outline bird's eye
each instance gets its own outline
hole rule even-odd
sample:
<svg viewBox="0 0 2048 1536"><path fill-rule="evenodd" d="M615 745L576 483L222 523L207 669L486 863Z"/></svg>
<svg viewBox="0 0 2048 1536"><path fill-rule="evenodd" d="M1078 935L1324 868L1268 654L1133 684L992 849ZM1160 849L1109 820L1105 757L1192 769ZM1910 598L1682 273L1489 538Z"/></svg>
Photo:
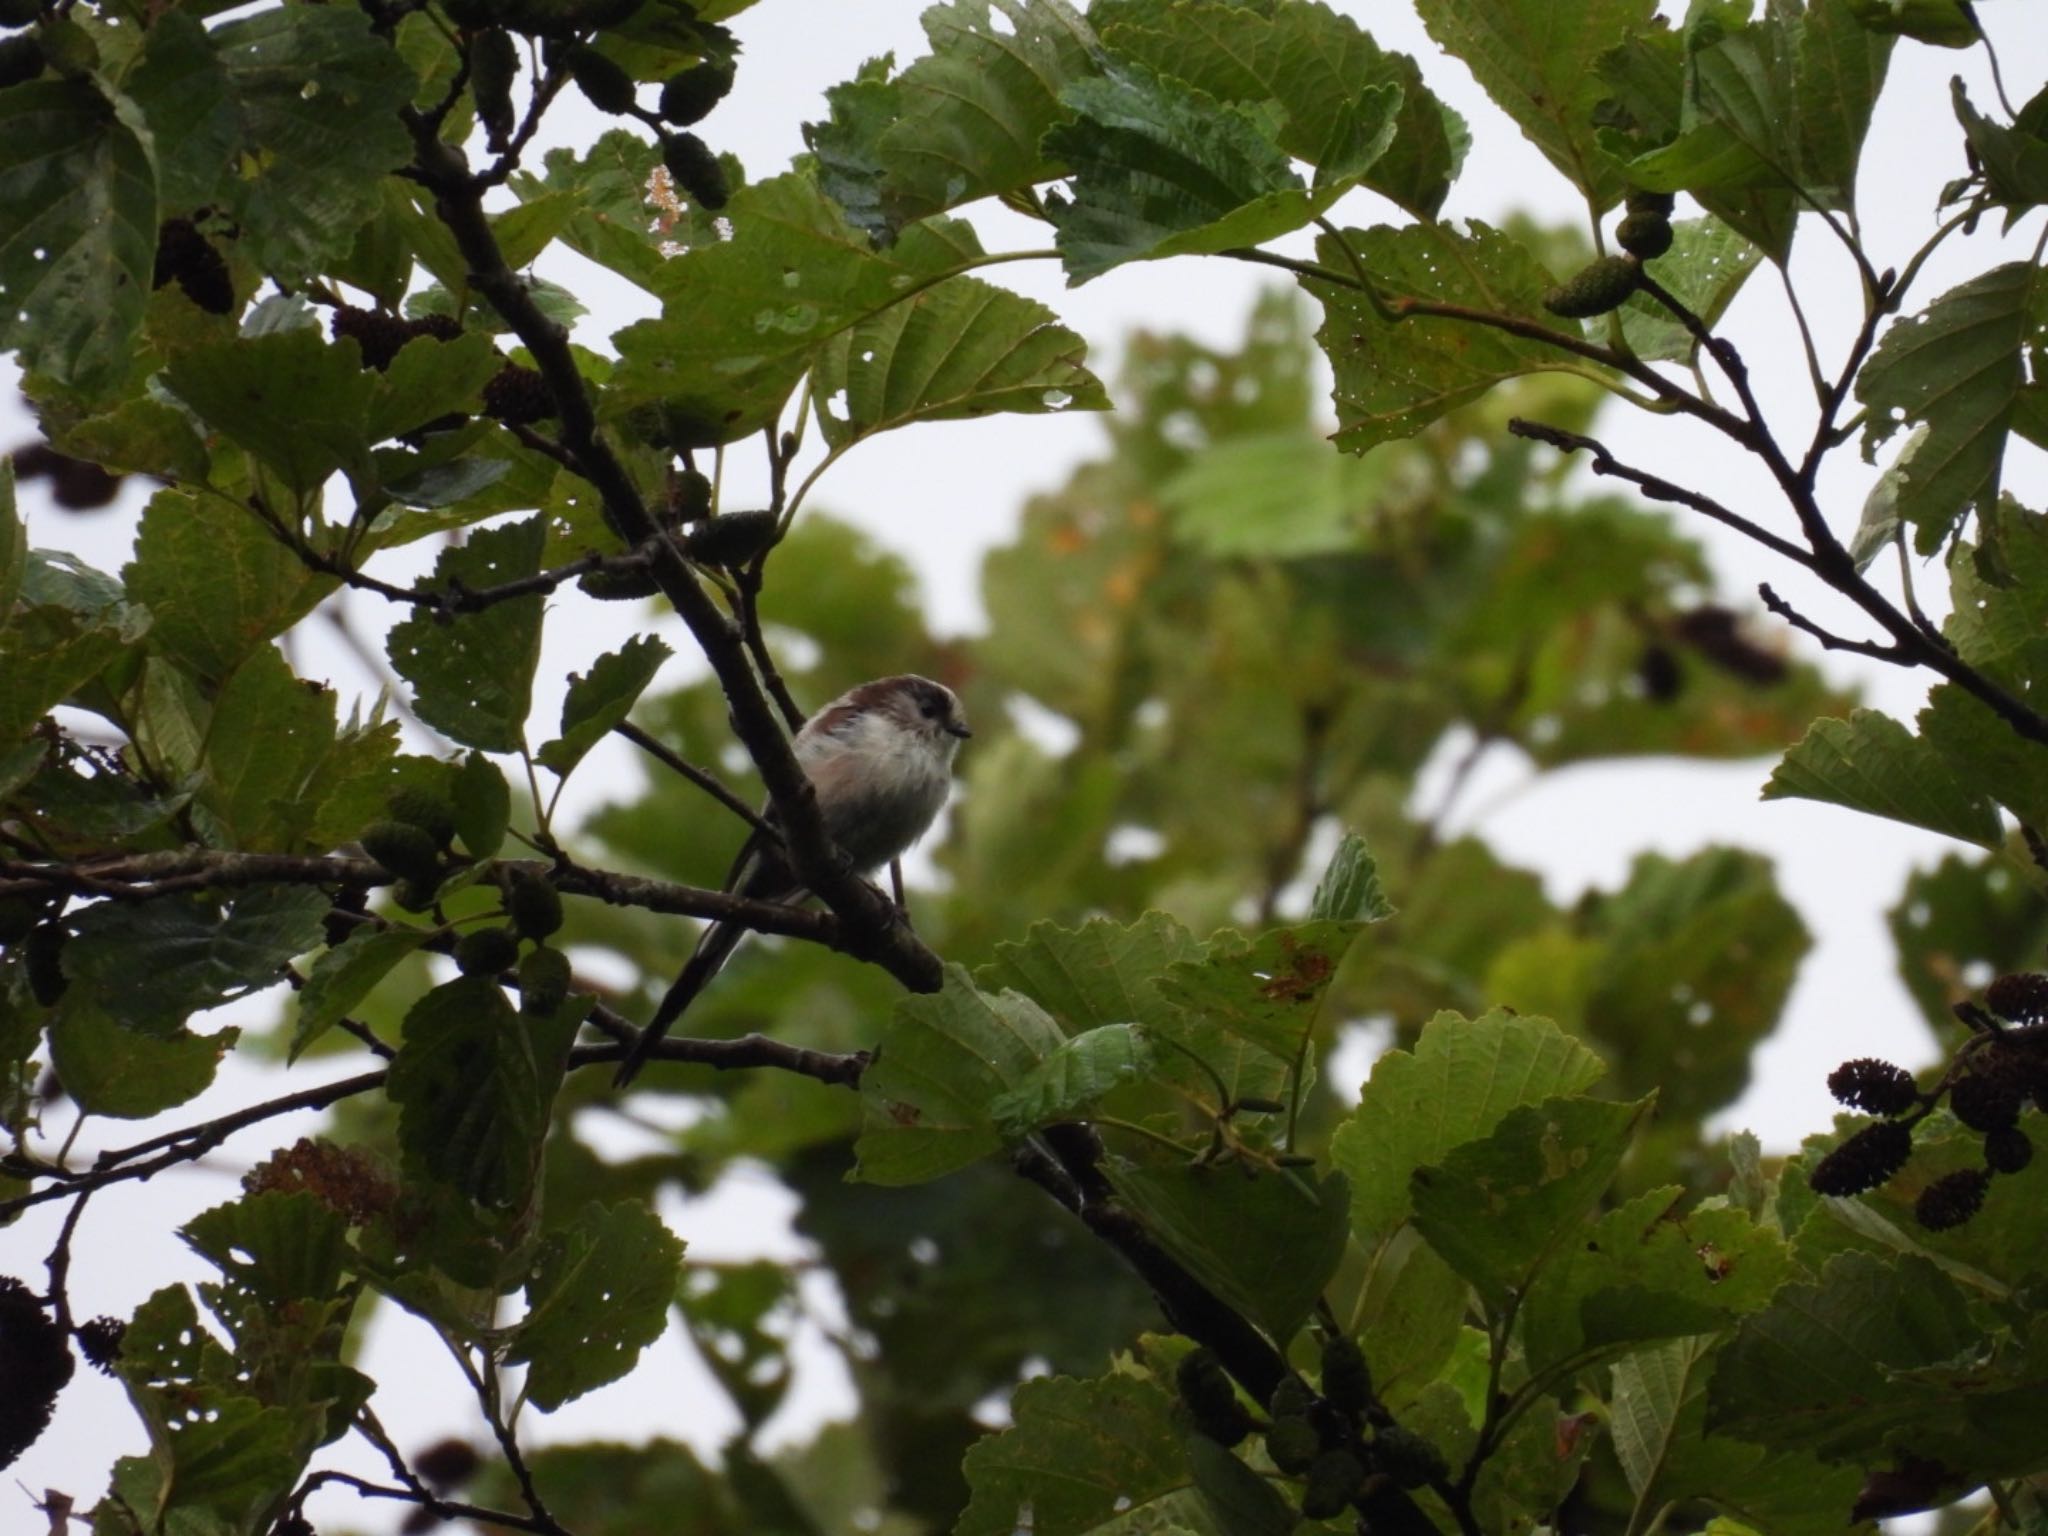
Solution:
<svg viewBox="0 0 2048 1536"><path fill-rule="evenodd" d="M927 698L921 702L921 712L927 719L939 719L945 714L945 708L943 702L933 698Z"/></svg>

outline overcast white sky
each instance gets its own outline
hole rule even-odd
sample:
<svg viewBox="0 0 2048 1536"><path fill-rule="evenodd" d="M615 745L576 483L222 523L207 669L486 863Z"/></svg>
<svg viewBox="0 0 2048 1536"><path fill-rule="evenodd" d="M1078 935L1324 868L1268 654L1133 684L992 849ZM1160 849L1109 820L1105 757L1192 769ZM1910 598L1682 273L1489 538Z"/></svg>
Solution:
<svg viewBox="0 0 2048 1536"><path fill-rule="evenodd" d="M1824 1074L1847 1054L1879 1054L1917 1066L1932 1049L1897 983L1882 917L1909 872L1956 848L1943 839L1802 802L1758 804L1768 761L1707 768L1657 762L1566 772L1527 790L1527 767L1503 754L1490 758L1462 802L1504 857L1542 871L1558 897L1619 880L1639 850L1684 854L1716 840L1757 848L1777 859L1782 883L1818 938L1782 1029L1760 1054L1754 1088L1729 1119L1782 1150L1829 1120ZM982 553L1008 536L1022 502L1100 450L1099 426L1084 416L1044 416L931 426L864 445L821 481L814 503L853 520L915 563L939 626L970 631L981 621L976 578ZM764 0L734 22L747 48L734 93L699 131L764 177L801 150L800 121L822 115L822 90L889 49L902 61L924 51L916 0ZM1993 99L1984 57L1901 44L1865 154L1861 214L1877 266L1901 264L1923 235L1938 187L1962 171L1947 82L1960 74L1981 107ZM92 1203L71 1285L80 1315L128 1312L156 1286L208 1273L168 1233L195 1212L232 1195L237 1172L312 1126L277 1121L268 1139L237 1139L217 1167L108 1191ZM1218 345L1234 345L1264 273L1226 262L1189 259L1127 267L1070 293L1053 265L1013 264L990 277L1044 300L1090 340L1097 372L1113 377L1123 334L1134 328L1188 331ZM1560 221L1583 215L1576 198L1481 95L1461 65L1437 56L1406 0L1336 0L1387 45L1422 57L1428 82L1471 121L1475 145L1445 215L1496 220L1513 208ZM672 1330L631 1381L526 1424L537 1440L675 1435L711 1449L730 1427L702 1371ZM64 1398L55 1427L9 1474L25 1489L61 1488L89 1507L114 1456L142 1450L140 1427L112 1384L86 1371ZM1789 522L1768 483L1729 448L1685 424L1613 409L1599 429L1621 457L1715 489L1720 498L1775 528ZM471 1425L427 1334L383 1311L364 1363L386 1386L376 1406L404 1447ZM1782 296L1768 268L1754 278L1726 321L1773 418L1801 434L1813 407ZM706 1199L665 1211L698 1258L793 1250L785 1201L766 1180L738 1177ZM1827 359L1839 358L1856 322L1856 286L1838 246L1808 225L1792 265ZM51 509L36 486L23 493L33 544L68 547L108 570L125 560L142 492L132 488L114 510L76 518ZM1768 578L1813 617L1859 633L1843 606L1716 525L1695 529L1736 593ZM1988 0L1980 14L1999 45L2010 92L2023 101L2048 77L2048 30L2032 0ZM571 257L541 267L592 304L578 339L592 345L644 311L635 294ZM1923 678L1832 655L1824 668L1894 714L1910 716L1925 690ZM1993 256L1995 219L1974 240L1956 240L1922 279L1921 303L1992 261L2025 255L2039 216L2003 255ZM44 1206L0 1236L0 1270L39 1280L60 1207ZM785 1426L797 1435L846 1398L834 1365L821 1349L803 1375ZM603 619L621 631L551 632L544 681L617 644L629 617L612 608ZM1850 530L1874 472L1843 452L1822 487L1838 530ZM391 1511L338 1496L314 1509L322 1531L395 1529ZM571 93L550 117L546 143L580 145L609 125ZM1042 231L1000 211L976 216L989 248L1045 245ZM2030 506L2048 506L2048 466L2022 446L2007 481ZM232 1065L212 1093L180 1112L181 1123L246 1101L248 1069ZM375 684L340 653L299 659L349 692ZM0 372L0 447L33 432ZM0 1488L0 1529L34 1529L26 1495ZM132 1128L89 1126L82 1145L134 1140ZM1336 217L1363 224L1381 215L1361 192ZM376 1458L349 1451L339 1464L381 1476ZM552 722L560 695L542 692L537 714ZM585 772L578 786L602 798L602 773ZM1922 601L1939 596L1938 572L1927 572ZM612 773L639 771L615 755Z"/></svg>

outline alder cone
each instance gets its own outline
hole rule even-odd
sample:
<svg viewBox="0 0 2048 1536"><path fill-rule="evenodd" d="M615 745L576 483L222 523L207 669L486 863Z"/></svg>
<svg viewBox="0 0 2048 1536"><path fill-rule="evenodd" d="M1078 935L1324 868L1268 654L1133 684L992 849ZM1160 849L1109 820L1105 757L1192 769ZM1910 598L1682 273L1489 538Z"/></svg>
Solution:
<svg viewBox="0 0 2048 1536"><path fill-rule="evenodd" d="M1591 318L1617 309L1641 285L1640 263L1633 256L1606 256L1597 259L1543 296L1543 307L1562 318Z"/></svg>

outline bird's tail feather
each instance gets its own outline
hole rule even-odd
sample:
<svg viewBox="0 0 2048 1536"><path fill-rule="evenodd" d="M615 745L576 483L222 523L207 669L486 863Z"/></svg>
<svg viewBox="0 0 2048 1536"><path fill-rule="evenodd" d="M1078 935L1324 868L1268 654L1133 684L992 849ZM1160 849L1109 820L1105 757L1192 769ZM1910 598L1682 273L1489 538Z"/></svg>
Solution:
<svg viewBox="0 0 2048 1536"><path fill-rule="evenodd" d="M659 1041L724 965L748 930L735 923L723 922L711 924L701 936L698 945L617 1072L614 1081L615 1088L626 1088L645 1066Z"/></svg>

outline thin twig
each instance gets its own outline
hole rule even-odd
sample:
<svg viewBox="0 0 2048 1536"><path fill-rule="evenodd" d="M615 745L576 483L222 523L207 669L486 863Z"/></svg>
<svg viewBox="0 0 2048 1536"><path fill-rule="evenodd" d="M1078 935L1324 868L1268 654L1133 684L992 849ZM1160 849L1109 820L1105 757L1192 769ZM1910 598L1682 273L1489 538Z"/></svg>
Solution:
<svg viewBox="0 0 2048 1536"><path fill-rule="evenodd" d="M666 767L702 790L749 824L755 830L780 840L777 829L713 774L689 762L659 740L629 721L620 721L612 730L641 748Z"/></svg>
<svg viewBox="0 0 2048 1536"><path fill-rule="evenodd" d="M1522 418L1512 418L1507 425L1511 435L1545 443L1563 452L1583 451L1591 455L1590 466L1596 475L1615 477L1632 483L1652 499L1689 508L1734 529L1804 568L1813 569L1815 559L1808 551L1704 495L1617 460L1601 442L1583 434Z"/></svg>
<svg viewBox="0 0 2048 1536"><path fill-rule="evenodd" d="M1898 643L1885 644L1850 639L1830 632L1797 611L1767 583L1759 585L1759 595L1765 608L1792 626L1813 636L1826 649L1843 651L1893 663L1908 663L1910 659Z"/></svg>

